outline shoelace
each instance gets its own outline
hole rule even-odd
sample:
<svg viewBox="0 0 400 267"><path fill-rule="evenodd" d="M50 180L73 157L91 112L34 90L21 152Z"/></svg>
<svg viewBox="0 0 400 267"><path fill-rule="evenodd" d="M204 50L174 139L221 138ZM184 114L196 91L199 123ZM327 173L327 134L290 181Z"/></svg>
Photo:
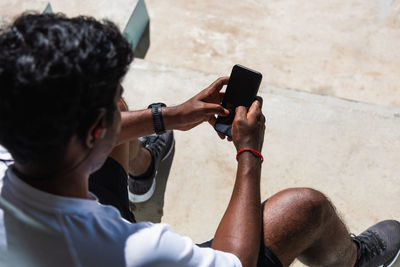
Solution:
<svg viewBox="0 0 400 267"><path fill-rule="evenodd" d="M358 259L357 258L358 265L356 266L362 266L363 264L364 263L369 261L374 257L383 253L386 248L384 243L382 239L378 236L378 234L373 231L368 230L364 233L358 236L354 236L353 239L357 244L359 248Z"/></svg>
<svg viewBox="0 0 400 267"><path fill-rule="evenodd" d="M155 151L153 152L157 155L152 155L156 157L162 152L162 145L164 144L164 140L162 139L160 139L160 136L156 135L152 135L147 137L144 143L144 147L145 147ZM160 142L159 143L159 138L160 140Z"/></svg>

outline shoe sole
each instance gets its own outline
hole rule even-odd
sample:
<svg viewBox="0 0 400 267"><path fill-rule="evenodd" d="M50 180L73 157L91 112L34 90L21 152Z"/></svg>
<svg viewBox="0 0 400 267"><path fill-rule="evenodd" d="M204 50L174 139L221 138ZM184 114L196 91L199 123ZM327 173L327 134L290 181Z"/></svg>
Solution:
<svg viewBox="0 0 400 267"><path fill-rule="evenodd" d="M132 194L134 193L130 192L129 187L128 188L128 197L130 202L135 203L141 203L145 202L150 199L153 195L155 191L156 187L156 178L158 173L157 169L154 178L150 189L149 190L149 191L142 195ZM174 149L175 143L175 139L173 139L172 142L170 150L167 153L161 160L162 163L166 158L168 158Z"/></svg>
<svg viewBox="0 0 400 267"><path fill-rule="evenodd" d="M400 248L399 250L394 258L394 260L388 265L386 266L389 267L394 267L395 262L396 263L400 256ZM380 265L382 266L378 266L380 267L384 267L384 265Z"/></svg>
<svg viewBox="0 0 400 267"><path fill-rule="evenodd" d="M134 194L129 191L129 187L128 190L128 195L130 202L135 203L140 203L145 202L151 198L155 191L156 186L156 182L157 170L151 186L149 190L145 194L141 195Z"/></svg>

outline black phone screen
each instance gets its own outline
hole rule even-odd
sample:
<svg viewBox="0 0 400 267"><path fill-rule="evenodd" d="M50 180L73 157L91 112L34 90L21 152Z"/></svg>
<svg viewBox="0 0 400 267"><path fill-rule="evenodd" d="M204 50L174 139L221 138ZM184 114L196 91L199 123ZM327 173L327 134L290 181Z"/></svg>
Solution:
<svg viewBox="0 0 400 267"><path fill-rule="evenodd" d="M240 65L235 65L232 70L231 74L222 104L222 106L230 111L229 115L225 117L221 116L218 117L216 122L215 129L219 132L232 138L231 132L231 128L235 115L235 110L237 106L244 106L248 108L250 107L256 96L261 82L262 77L261 73L250 69Z"/></svg>

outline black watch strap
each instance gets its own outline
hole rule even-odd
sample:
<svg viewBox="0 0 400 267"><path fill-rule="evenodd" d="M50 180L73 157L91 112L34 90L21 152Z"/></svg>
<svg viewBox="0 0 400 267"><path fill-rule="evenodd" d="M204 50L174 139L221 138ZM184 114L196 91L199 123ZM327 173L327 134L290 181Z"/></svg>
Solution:
<svg viewBox="0 0 400 267"><path fill-rule="evenodd" d="M166 107L167 106L163 103L154 103L150 105L147 107L152 109L152 116L155 133L158 135L165 133L165 127L163 122L162 113L162 107Z"/></svg>

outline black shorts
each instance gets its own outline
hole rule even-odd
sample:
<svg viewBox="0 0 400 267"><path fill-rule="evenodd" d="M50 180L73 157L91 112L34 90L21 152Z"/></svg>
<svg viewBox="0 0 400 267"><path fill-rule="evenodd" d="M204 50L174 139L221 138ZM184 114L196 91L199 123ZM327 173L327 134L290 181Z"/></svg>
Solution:
<svg viewBox="0 0 400 267"><path fill-rule="evenodd" d="M90 176L89 181L89 190L97 196L100 203L107 205L111 205L117 208L120 212L122 217L132 222L136 222L134 216L129 208L129 204L127 184L127 174L121 165L113 159L109 157L101 168ZM269 248L268 248L261 243L257 267L283 267L279 260ZM198 245L201 247L211 247L212 240Z"/></svg>
<svg viewBox="0 0 400 267"><path fill-rule="evenodd" d="M258 258L257 267L283 267L280 261L271 250L262 243L260 246L260 249ZM198 246L203 247L211 247L212 241L214 240L210 240L201 244L198 244Z"/></svg>
<svg viewBox="0 0 400 267"><path fill-rule="evenodd" d="M127 184L127 174L122 166L116 161L109 156L101 168L90 176L89 181L89 191L96 195L100 203L107 205L112 205L120 211L122 217L131 222L135 222L134 214L130 211L129 204Z"/></svg>

